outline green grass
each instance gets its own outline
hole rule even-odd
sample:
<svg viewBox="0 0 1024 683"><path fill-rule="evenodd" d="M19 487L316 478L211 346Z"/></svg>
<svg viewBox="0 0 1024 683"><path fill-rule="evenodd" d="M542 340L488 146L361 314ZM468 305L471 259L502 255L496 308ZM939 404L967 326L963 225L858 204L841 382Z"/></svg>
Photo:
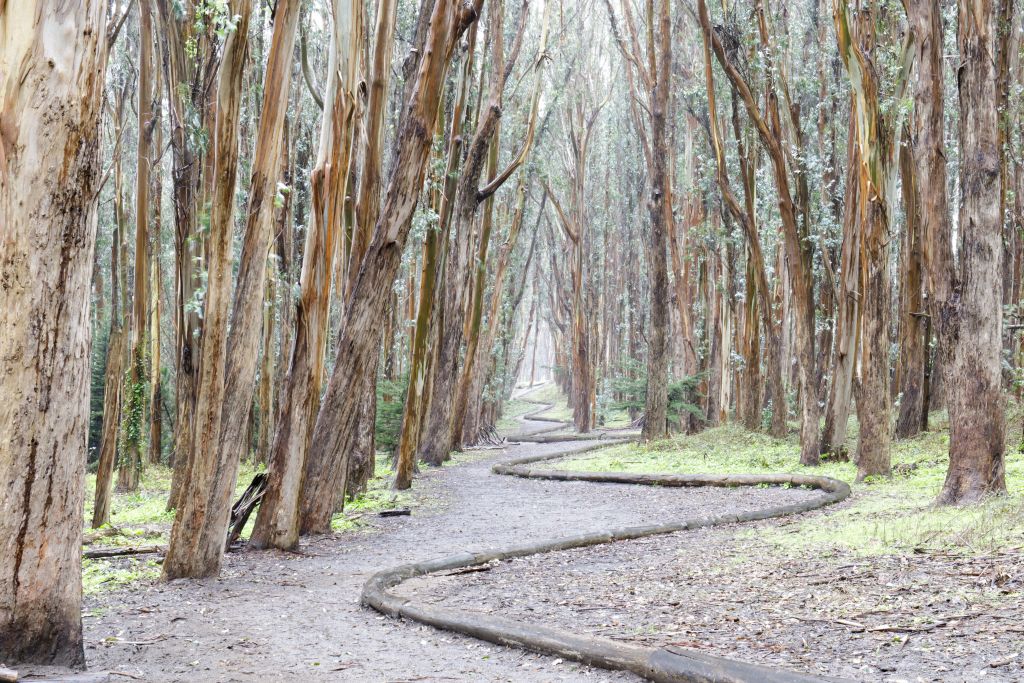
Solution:
<svg viewBox="0 0 1024 683"><path fill-rule="evenodd" d="M551 408L538 414L542 417L569 422L573 422L573 410L568 406L567 398L553 381L527 393L527 397L532 401L544 402L554 404ZM608 407L599 410L598 423L600 427L608 429L619 429L629 427L632 421L627 411ZM538 407L520 400L512 400L507 403L499 426L515 426L514 418ZM525 410L520 410L522 405L526 406Z"/></svg>
<svg viewBox="0 0 1024 683"><path fill-rule="evenodd" d="M114 547L168 544L175 511L165 510L171 482L171 470L167 467L150 465L144 469L138 491L130 493L112 492L111 523L98 530L89 529L93 511L96 479L94 474L87 475L84 519L86 538L92 541L90 547ZM83 559L83 588L86 595L92 595L129 586L135 583L156 581L160 573L160 563L151 557ZM412 500L411 493L391 491L390 486L392 475L387 454L378 453L376 470L365 493L348 502L345 512L334 515L331 528L337 531L350 531L365 527L359 521L360 517L386 509L408 506ZM242 462L233 499L237 499L249 485L254 475L264 469L249 462ZM249 538L257 517L253 513L241 535L243 539Z"/></svg>
<svg viewBox="0 0 1024 683"><path fill-rule="evenodd" d="M82 571L83 589L84 594L88 596L119 589L140 582L152 582L158 579L161 571L159 562L154 559L138 559L134 558L122 559L83 559Z"/></svg>
<svg viewBox="0 0 1024 683"><path fill-rule="evenodd" d="M552 464L563 470L698 473L756 473L799 472L825 475L849 482L855 491L850 502L825 513L755 531L757 536L787 553L828 552L864 555L917 552L981 553L1024 545L1024 458L1015 447L1007 447L1007 480L1009 495L990 499L978 505L952 508L933 505L944 479L947 462L948 432L935 430L907 440L892 443L893 476L855 483L856 467L851 463L827 462L813 469L799 465L799 446L796 436L778 440L764 434L749 432L733 424L689 436L680 436L646 445L628 443ZM856 424L851 424L851 433L856 434Z"/></svg>
<svg viewBox="0 0 1024 683"><path fill-rule="evenodd" d="M520 424L518 418L529 412L537 407L535 404L518 399L512 399L504 403L502 415L498 421L496 427L501 430L513 430L518 428Z"/></svg>
<svg viewBox="0 0 1024 683"><path fill-rule="evenodd" d="M396 491L391 488L394 472L390 464L390 457L384 453L377 453L374 475L368 483L367 491L348 501L345 506L345 511L334 515L332 519L331 528L335 531L350 531L363 528L359 520L362 516L389 509L408 507L415 501L410 491Z"/></svg>

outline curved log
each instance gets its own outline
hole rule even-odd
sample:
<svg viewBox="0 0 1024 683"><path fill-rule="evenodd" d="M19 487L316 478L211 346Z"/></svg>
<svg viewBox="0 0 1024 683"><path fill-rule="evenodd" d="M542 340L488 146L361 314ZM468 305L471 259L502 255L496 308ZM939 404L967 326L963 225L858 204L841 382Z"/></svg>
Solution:
<svg viewBox="0 0 1024 683"><path fill-rule="evenodd" d="M566 453L524 457L493 465L493 474L559 481L577 481L671 487L700 486L730 487L768 485L790 485L820 489L825 495L807 501L736 513L689 518L657 524L610 529L605 532L578 534L478 553L463 552L446 557L386 569L373 575L364 586L360 602L389 616L403 618L499 644L518 647L608 669L630 671L649 680L668 683L688 682L707 683L805 683L837 680L728 659L676 647L650 648L458 609L429 605L394 594L391 590L409 579L440 571L472 567L495 561L706 527L787 516L814 510L842 501L851 494L847 483L824 476L793 474L744 475L682 474L646 474L579 472L533 468L532 465L622 443L618 440ZM523 418L537 420L530 412ZM534 413L549 409L547 405Z"/></svg>

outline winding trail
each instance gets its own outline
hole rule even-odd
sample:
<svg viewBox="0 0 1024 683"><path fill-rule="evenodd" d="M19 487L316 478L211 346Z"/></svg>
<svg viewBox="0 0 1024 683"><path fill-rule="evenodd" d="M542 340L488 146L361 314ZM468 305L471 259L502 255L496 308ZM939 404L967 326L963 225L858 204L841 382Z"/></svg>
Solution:
<svg viewBox="0 0 1024 683"><path fill-rule="evenodd" d="M594 447L594 442L561 440L547 443L520 442L499 450L474 452L459 457L456 464L424 472L414 485L423 504L410 517L375 520L370 531L317 538L304 545L302 554L271 552L230 554L220 579L200 581L185 580L88 598L85 613L86 653L90 669L124 671L151 681L249 681L266 680L395 681L640 681L640 677L626 671L608 671L434 629L408 620L392 620L358 604L364 584L384 567L429 561L433 558L498 551L536 539L550 539L700 517L711 509L722 515L739 515L781 505L803 504L822 495L802 489L758 488L741 490L710 487L679 489L581 481L556 481L491 474L492 465L514 459L564 456ZM563 425L526 419L519 435L543 441Z"/></svg>

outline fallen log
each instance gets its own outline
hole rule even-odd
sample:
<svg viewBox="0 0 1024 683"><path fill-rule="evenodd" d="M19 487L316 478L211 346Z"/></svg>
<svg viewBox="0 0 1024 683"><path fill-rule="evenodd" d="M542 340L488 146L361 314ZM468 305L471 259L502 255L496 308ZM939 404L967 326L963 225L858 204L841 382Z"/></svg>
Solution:
<svg viewBox="0 0 1024 683"><path fill-rule="evenodd" d="M151 554L158 554L166 552L166 546L160 545L153 545L151 546L132 546L100 548L90 550L83 552L83 558L90 559L107 558ZM4 680L0 677L0 681Z"/></svg>

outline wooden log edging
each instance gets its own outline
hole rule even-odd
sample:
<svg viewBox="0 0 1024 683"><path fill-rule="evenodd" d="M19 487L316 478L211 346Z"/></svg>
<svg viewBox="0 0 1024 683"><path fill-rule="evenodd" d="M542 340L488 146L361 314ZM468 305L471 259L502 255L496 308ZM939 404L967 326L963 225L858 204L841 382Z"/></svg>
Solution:
<svg viewBox="0 0 1024 683"><path fill-rule="evenodd" d="M724 658L677 647L651 648L463 610L423 604L390 592L406 580L436 572L477 566L496 561L681 531L799 514L840 502L851 494L847 483L825 476L792 474L744 475L680 474L644 474L581 472L530 468L532 464L559 459L610 446L619 442L597 444L565 453L524 457L493 465L494 474L538 479L678 487L689 486L723 486L791 485L819 489L826 495L807 501L750 511L691 518L659 524L624 527L603 532L580 534L477 553L463 552L441 558L390 568L374 574L363 587L361 603L389 616L399 617L506 646L513 646L603 668L628 671L660 683L806 683L838 680Z"/></svg>
<svg viewBox="0 0 1024 683"><path fill-rule="evenodd" d="M553 435L552 432L571 427L571 423L567 421L540 415L554 407L553 403L524 398L519 398L520 401L537 405L539 407L521 415L520 419L529 421L554 423L553 426L525 433L509 435L508 440L512 442L525 443L552 443L570 441L603 441L607 444L624 440L634 439L640 436L640 431L627 429L617 430L597 430L583 434L576 433Z"/></svg>

